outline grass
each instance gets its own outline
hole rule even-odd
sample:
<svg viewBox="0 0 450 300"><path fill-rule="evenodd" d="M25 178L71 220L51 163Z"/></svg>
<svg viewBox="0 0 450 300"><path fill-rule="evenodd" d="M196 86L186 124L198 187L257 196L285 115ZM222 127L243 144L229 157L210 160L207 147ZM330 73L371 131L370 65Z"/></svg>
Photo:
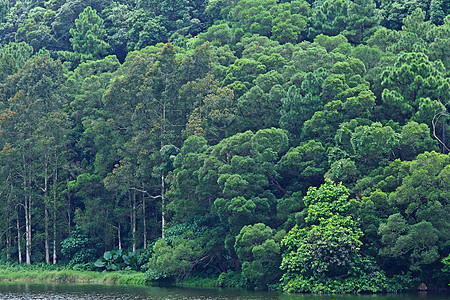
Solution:
<svg viewBox="0 0 450 300"><path fill-rule="evenodd" d="M82 283L105 284L147 285L159 284L146 281L145 273L132 271L99 272L74 269L68 268L64 266L40 264L28 265L23 265L4 263L0 262L0 281L31 282L45 282L68 283ZM176 286L189 287L214 288L217 282L217 278L190 276L175 284Z"/></svg>
<svg viewBox="0 0 450 300"><path fill-rule="evenodd" d="M47 282L70 283L85 283L108 284L146 285L145 273L129 271L105 272L84 271L65 269L62 267L51 267L39 265L37 266L10 265L0 265L0 281L11 281L34 282Z"/></svg>

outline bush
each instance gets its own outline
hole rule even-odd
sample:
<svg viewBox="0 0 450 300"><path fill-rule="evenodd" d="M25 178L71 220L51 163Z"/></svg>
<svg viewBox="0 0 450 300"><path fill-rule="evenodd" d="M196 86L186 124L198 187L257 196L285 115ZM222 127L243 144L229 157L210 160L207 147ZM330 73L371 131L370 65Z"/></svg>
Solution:
<svg viewBox="0 0 450 300"><path fill-rule="evenodd" d="M217 286L222 287L247 288L251 286L251 285L248 281L242 274L240 271L235 271L229 270L228 272L220 274L218 279L217 280Z"/></svg>
<svg viewBox="0 0 450 300"><path fill-rule="evenodd" d="M141 271L146 269L146 265L149 259L151 251L147 249L139 249L134 252L127 252L129 251L118 249L120 250L116 250L106 251L101 258L97 260L94 264L95 267L107 270L108 271L127 270Z"/></svg>
<svg viewBox="0 0 450 300"><path fill-rule="evenodd" d="M97 257L97 249L101 248L101 243L98 242L97 239L92 239L83 233L79 226L75 226L75 228L66 239L61 242L61 252L67 260L69 260L68 266L72 266L76 264L83 264L91 262Z"/></svg>

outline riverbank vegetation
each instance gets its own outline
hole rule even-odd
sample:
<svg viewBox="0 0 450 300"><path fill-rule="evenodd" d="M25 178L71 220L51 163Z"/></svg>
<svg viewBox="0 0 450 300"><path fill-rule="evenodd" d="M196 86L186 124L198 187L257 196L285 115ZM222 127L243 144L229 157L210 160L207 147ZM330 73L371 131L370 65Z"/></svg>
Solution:
<svg viewBox="0 0 450 300"><path fill-rule="evenodd" d="M375 293L416 288L421 282L430 289L448 289L450 241L449 75L450 21L448 1L422 0L403 1L397 0L126 0L104 1L70 0L0 0L0 259L8 264L57 265L65 270L35 276L70 278L79 270L92 271L93 280L115 281L114 276L140 282L215 281L215 285L321 293Z"/></svg>
<svg viewBox="0 0 450 300"><path fill-rule="evenodd" d="M126 271L106 272L79 270L72 269L65 266L46 265L42 264L26 265L22 265L0 264L0 281L36 282L76 283L116 284L123 284L140 285L149 284L145 279L145 274L141 272Z"/></svg>

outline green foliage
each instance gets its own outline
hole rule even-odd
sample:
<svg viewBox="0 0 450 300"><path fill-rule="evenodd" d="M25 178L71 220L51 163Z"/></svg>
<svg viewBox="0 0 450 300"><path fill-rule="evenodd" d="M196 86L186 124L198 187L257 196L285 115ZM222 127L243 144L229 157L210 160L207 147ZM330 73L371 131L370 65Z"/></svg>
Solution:
<svg viewBox="0 0 450 300"><path fill-rule="evenodd" d="M34 51L33 47L31 46L25 42L21 42L17 43L13 42L11 42L1 48L1 52L4 54L9 54L14 60L15 64L17 68L21 68L25 63L28 59L29 60L32 55Z"/></svg>
<svg viewBox="0 0 450 300"><path fill-rule="evenodd" d="M0 23L3 23L5 19L9 9L9 1L5 0L2 0L0 3Z"/></svg>
<svg viewBox="0 0 450 300"><path fill-rule="evenodd" d="M278 4L272 0L261 1L247 0L240 0L230 12L233 21L245 30L251 33L269 37L282 43L292 42L291 43L299 42L305 36L307 21L306 17L310 14L310 9L309 5L306 1L300 0Z"/></svg>
<svg viewBox="0 0 450 300"><path fill-rule="evenodd" d="M381 242L387 246L380 249L380 255L390 257L400 258L408 261L409 267L410 270L415 271L420 270L422 265L430 264L437 260L439 256L437 250L436 243L438 239L437 230L433 228L432 224L425 221L409 226L399 213L389 216L386 224L380 224L379 233L381 236Z"/></svg>
<svg viewBox="0 0 450 300"><path fill-rule="evenodd" d="M433 149L437 149L437 145L431 138L429 135L430 129L425 123L419 124L413 121L403 126L401 134L399 138L399 142L401 150L401 155L404 160L410 160L414 159L417 155L425 151Z"/></svg>
<svg viewBox="0 0 450 300"><path fill-rule="evenodd" d="M103 254L101 258L94 262L95 267L109 271L127 270L130 269L136 271L140 271L146 268L145 264L147 264L149 257L150 252L146 249L139 249L134 252L130 252L119 249L120 250L115 250L107 251Z"/></svg>
<svg viewBox="0 0 450 300"><path fill-rule="evenodd" d="M324 2L315 8L311 17L311 21L312 25L309 30L309 34L310 38L313 38L320 33L330 36L335 36L342 32L346 28L347 22L347 18L349 3L351 1L335 0L329 0Z"/></svg>
<svg viewBox="0 0 450 300"><path fill-rule="evenodd" d="M450 267L449 269L450 261L450 254L442 260L442 263L445 265L443 269L444 272L450 272Z"/></svg>
<svg viewBox="0 0 450 300"><path fill-rule="evenodd" d="M385 290L386 277L378 268L372 258L364 256L360 249L362 243L360 239L363 234L351 216L346 216L350 204L347 200L348 191L343 185L336 185L329 180L318 189L310 188L307 195L304 199L309 215L304 219L310 225L302 229L297 225L290 231L281 242L285 252L280 268L285 271L281 279L284 290L290 292L339 293L360 292L379 292Z"/></svg>
<svg viewBox="0 0 450 300"><path fill-rule="evenodd" d="M380 163L381 160L390 158L393 156L393 152L399 141L398 134L389 126L383 126L379 123L372 123L372 126L360 126L356 127L354 133L352 133L351 142L357 159L367 165Z"/></svg>
<svg viewBox="0 0 450 300"><path fill-rule="evenodd" d="M98 248L101 244L95 239L91 239L86 235L82 232L81 228L77 226L71 233L68 237L61 242L61 253L65 256L68 261L68 265L71 266L78 264L89 263L93 261L97 255Z"/></svg>
<svg viewBox="0 0 450 300"><path fill-rule="evenodd" d="M187 240L176 238L169 245L165 239L158 240L153 247L153 253L148 264L148 269L146 272L146 276L148 280L157 280L167 278L174 278L178 281L188 275L192 268L196 263L203 255L203 250L200 245L193 240Z"/></svg>
<svg viewBox="0 0 450 300"><path fill-rule="evenodd" d="M328 178L335 182L351 183L356 181L358 177L359 173L354 162L348 158L344 158L334 162L330 167L330 169L324 174L324 178Z"/></svg>
<svg viewBox="0 0 450 300"><path fill-rule="evenodd" d="M314 186L322 181L322 177L325 172L327 164L325 157L326 157L326 153L322 143L311 140L297 147L291 149L279 160L277 167L282 176L291 181L294 185L293 190L300 187L304 192L308 186Z"/></svg>
<svg viewBox="0 0 450 300"><path fill-rule="evenodd" d="M262 223L258 223L253 225L244 226L236 238L234 248L242 264L242 275L252 284L259 287L267 288L267 285L275 283L279 278L279 272L272 271L267 273L266 270L274 270L278 269L281 261L280 248L278 242L273 239L272 229L266 226Z"/></svg>
<svg viewBox="0 0 450 300"><path fill-rule="evenodd" d="M82 54L87 59L97 59L105 55L108 51L110 46L104 41L106 34L104 27L103 20L98 15L95 9L93 9L89 5L79 16L75 21L75 28L70 29L70 34L73 36L70 40L74 51Z"/></svg>
<svg viewBox="0 0 450 300"><path fill-rule="evenodd" d="M385 110L382 112L386 118L392 119L399 122L404 123L406 118L410 118L417 112L421 98L440 99L447 99L449 81L442 76L445 69L441 62L430 62L428 57L422 53L406 53L400 55L394 66L387 68L382 75L383 80L382 85L384 88L382 95ZM428 124L431 120L425 120Z"/></svg>
<svg viewBox="0 0 450 300"><path fill-rule="evenodd" d="M229 270L229 271L220 274L220 275L217 280L217 286L222 287L244 288L248 288L251 286L250 285L245 277L240 273L242 272Z"/></svg>
<svg viewBox="0 0 450 300"><path fill-rule="evenodd" d="M74 0L0 1L0 233L0 248L3 260L38 264L62 261L77 270L93 270L96 257L98 269L126 269L123 273L105 272L107 282L158 280L177 281L187 278L219 278L218 285L271 289L282 287L289 291L332 293L399 291L419 281L439 288L448 284L450 171L448 158L450 134L449 113L450 21L448 1L353 0L296 1L252 0L180 0L94 1ZM45 273L56 281L71 281L71 272L56 275ZM150 248L145 251L99 251L118 249ZM127 272L147 271L147 275Z"/></svg>

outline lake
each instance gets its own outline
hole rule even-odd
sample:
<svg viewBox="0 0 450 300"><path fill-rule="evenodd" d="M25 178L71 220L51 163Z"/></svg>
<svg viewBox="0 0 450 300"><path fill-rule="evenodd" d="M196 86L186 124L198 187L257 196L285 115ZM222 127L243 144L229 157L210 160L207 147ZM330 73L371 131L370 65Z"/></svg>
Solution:
<svg viewBox="0 0 450 300"><path fill-rule="evenodd" d="M356 296L352 295L348 296L340 295L290 295L272 292L238 290L232 289L203 289L181 288L169 288L137 286L109 285L77 284L57 284L0 282L0 299L59 299L70 300L79 299L94 300L113 299L117 300L134 299L162 299L185 300L190 299L213 300L245 300L268 299L303 300L444 300L448 300L449 296L429 295L416 293L407 295L403 294L399 295L368 295Z"/></svg>

